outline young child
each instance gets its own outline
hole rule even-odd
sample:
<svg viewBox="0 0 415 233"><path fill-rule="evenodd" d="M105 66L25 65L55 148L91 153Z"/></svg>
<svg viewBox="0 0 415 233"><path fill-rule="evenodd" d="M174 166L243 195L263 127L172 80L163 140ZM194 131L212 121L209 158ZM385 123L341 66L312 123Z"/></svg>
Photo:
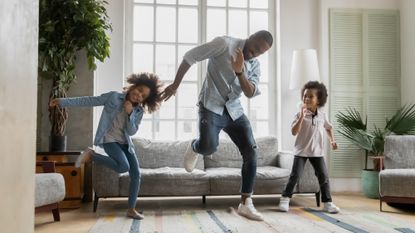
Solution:
<svg viewBox="0 0 415 233"><path fill-rule="evenodd" d="M326 131L333 151L337 149L337 144L333 136L332 125L327 119L326 115L321 109L326 103L328 94L325 85L316 81L310 81L304 85L301 91L303 105L300 112L296 114L295 118L292 124L291 132L296 137L294 149L294 160L289 180L280 200L279 207L281 211L287 212L289 208L289 202L296 184L303 171L306 161L309 160L314 169L320 185L320 189L322 196L322 201L324 205L323 211L330 213L337 213L341 210L332 202L330 191L328 173L324 159L324 149L323 145L324 131Z"/></svg>
<svg viewBox="0 0 415 233"><path fill-rule="evenodd" d="M140 185L140 174L139 165L130 136L134 135L137 131L145 111L151 113L155 111L159 108L161 100L160 95L161 84L157 75L149 73L139 73L137 74L131 74L127 79L128 87L125 87L123 93L113 91L97 96L90 96L70 98L60 98L51 100L50 105L52 107L58 105L62 107L77 106L81 107L104 106L95 137L94 145L102 147L108 156L101 155L95 152L90 148L86 149L76 162L78 168L82 163L93 161L104 165L119 173L129 172L130 178L127 217L143 220L144 216L135 210L135 207Z"/></svg>

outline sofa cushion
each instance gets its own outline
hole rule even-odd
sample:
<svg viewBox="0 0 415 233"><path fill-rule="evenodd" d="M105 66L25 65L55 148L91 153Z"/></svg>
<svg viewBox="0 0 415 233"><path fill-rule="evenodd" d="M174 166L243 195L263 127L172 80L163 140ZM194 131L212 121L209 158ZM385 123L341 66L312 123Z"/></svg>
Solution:
<svg viewBox="0 0 415 233"><path fill-rule="evenodd" d="M221 168L211 168L205 169L210 179L211 185L211 195L232 194L236 194L240 192L241 180L241 169L239 168L219 167ZM264 166L262 167L257 167L256 183L254 189L254 193L258 194L263 193L280 193L283 189L288 180L290 174L290 170L271 166Z"/></svg>
<svg viewBox="0 0 415 233"><path fill-rule="evenodd" d="M221 139L218 147L216 152L209 156L204 156L205 163L205 167L208 168L223 167L240 168L242 165L242 158L240 153L236 145L230 140ZM256 138L257 148L257 166L276 166L277 164L278 146L276 137L270 136L266 137Z"/></svg>
<svg viewBox="0 0 415 233"><path fill-rule="evenodd" d="M136 152L141 168L155 168L170 167L183 168L184 158L184 154L191 140L181 141L154 141L142 138L133 138L133 142L135 147ZM195 167L199 169L204 169L204 162L201 156L200 157Z"/></svg>
<svg viewBox="0 0 415 233"><path fill-rule="evenodd" d="M385 169L380 172L379 176L380 196L405 197L410 197L415 198L415 169Z"/></svg>
<svg viewBox="0 0 415 233"><path fill-rule="evenodd" d="M163 167L162 168L150 169L140 169L141 175L141 184L139 196L152 196L156 194L162 196L192 195L205 195L209 193L209 179L204 170L196 169L191 173L186 172L183 168ZM120 178L120 196L128 196L129 185L130 181L128 173L123 173Z"/></svg>
<svg viewBox="0 0 415 233"><path fill-rule="evenodd" d="M384 155L385 153L385 169L404 168L415 168L415 135L390 135L385 138Z"/></svg>
<svg viewBox="0 0 415 233"><path fill-rule="evenodd" d="M206 172L202 170L198 169L195 169L190 173L186 171L182 168L164 167L163 168L149 169L140 169L141 174L141 178L142 180L153 179L157 180L164 179L193 179L191 180L198 179L204 179L208 180L209 178Z"/></svg>
<svg viewBox="0 0 415 233"><path fill-rule="evenodd" d="M220 167L216 168L207 168L206 171L207 174L210 179L241 179L241 169L239 168ZM276 167L268 166L264 166L262 167L257 167L256 179L275 179L287 177L290 175L290 170Z"/></svg>

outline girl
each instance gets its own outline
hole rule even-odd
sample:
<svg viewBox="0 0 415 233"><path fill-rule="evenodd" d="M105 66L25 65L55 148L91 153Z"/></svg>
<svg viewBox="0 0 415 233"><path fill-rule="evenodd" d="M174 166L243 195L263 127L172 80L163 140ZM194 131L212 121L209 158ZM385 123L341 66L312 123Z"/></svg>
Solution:
<svg viewBox="0 0 415 233"><path fill-rule="evenodd" d="M293 135L297 136L295 141L294 152L294 160L289 180L280 200L279 207L281 211L287 212L289 208L289 202L296 184L303 171L306 161L309 160L314 169L320 185L320 190L322 194L322 201L324 205L323 211L330 213L337 213L341 210L337 206L333 204L330 192L328 173L324 159L324 149L323 144L324 130L326 131L330 141L331 146L333 150L337 150L337 144L334 138L331 124L327 119L326 115L321 109L325 104L327 100L327 90L324 84L316 81L310 81L304 85L301 92L303 104L300 112L296 114L291 130Z"/></svg>
<svg viewBox="0 0 415 233"><path fill-rule="evenodd" d="M59 105L61 107L78 106L83 107L100 106L104 106L95 137L94 145L102 147L108 156L101 155L88 148L84 152L77 160L75 166L79 167L83 163L92 161L101 163L119 173L129 172L130 178L127 217L143 220L144 216L135 210L136 201L138 194L140 183L140 174L139 165L130 136L134 135L137 131L145 110L150 113L155 111L159 108L161 100L159 96L160 92L161 84L157 75L149 73L140 73L138 74L131 74L127 79L128 87L125 87L123 93L113 91L97 96L90 96L70 98L60 98L51 100L50 105L52 107Z"/></svg>

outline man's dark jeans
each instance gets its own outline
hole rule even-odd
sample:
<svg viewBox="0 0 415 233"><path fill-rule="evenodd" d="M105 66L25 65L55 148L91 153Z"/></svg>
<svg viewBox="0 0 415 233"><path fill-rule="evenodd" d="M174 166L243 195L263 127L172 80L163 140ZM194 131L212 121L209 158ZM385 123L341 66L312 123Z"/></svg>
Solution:
<svg viewBox="0 0 415 233"><path fill-rule="evenodd" d="M251 126L249 121L245 115L233 121L225 107L225 109L222 116L214 113L206 109L200 105L199 108L199 138L193 141L193 150L198 153L206 156L214 153L217 149L219 141L219 134L222 129L227 133L238 148L243 158L243 163L241 171L242 175L242 181L241 194L250 196L252 194L256 173L257 162L256 145L253 135Z"/></svg>

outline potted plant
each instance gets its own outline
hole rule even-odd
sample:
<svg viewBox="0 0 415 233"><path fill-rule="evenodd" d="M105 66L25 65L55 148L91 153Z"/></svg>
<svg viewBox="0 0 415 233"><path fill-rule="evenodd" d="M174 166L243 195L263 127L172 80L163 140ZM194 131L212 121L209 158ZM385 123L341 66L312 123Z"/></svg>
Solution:
<svg viewBox="0 0 415 233"><path fill-rule="evenodd" d="M390 119L386 119L386 126L382 129L375 126L372 132L368 132L367 125L367 116L364 120L360 113L354 108L349 107L345 112L340 112L335 116L339 126L338 132L359 147L365 151L365 166L362 172L362 188L363 192L367 197L374 198L378 198L378 173L382 168L379 162L383 160L384 146L385 137L391 134L402 135L415 133L415 104L410 105L406 105L397 110L395 114ZM368 169L368 160L370 157L377 158L372 161L379 163L374 163L374 169Z"/></svg>
<svg viewBox="0 0 415 233"><path fill-rule="evenodd" d="M95 59L102 61L109 56L109 38L106 34L106 30L112 30L104 5L108 2L100 0L39 0L39 59L38 66L40 76L51 80L52 84L49 100L56 98L65 98L71 85L76 80L75 67L75 63L80 51L84 51L86 55L89 69L94 70L96 69ZM66 108L52 107L49 110L49 118L51 126L49 149L52 151L64 151L66 148L66 138L65 133L68 114Z"/></svg>

